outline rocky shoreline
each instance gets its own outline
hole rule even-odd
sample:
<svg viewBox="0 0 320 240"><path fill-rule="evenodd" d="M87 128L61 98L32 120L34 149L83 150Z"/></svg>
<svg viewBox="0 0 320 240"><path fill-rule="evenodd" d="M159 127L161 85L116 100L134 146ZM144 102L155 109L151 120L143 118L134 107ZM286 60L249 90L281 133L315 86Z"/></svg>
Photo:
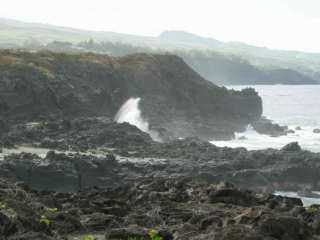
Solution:
<svg viewBox="0 0 320 240"><path fill-rule="evenodd" d="M42 157L35 154L18 152L5 156L1 163L1 177L6 174L16 181L20 180L30 182L31 186L41 190L48 189L61 191L63 186L67 190L79 190L77 186L80 176L84 182L85 176L91 179L85 182L89 186L104 186L109 184L108 180L101 180L102 176L106 176L117 179L123 179L123 175L141 177L154 175L167 178L178 176L205 180L210 183L217 183L221 181L229 181L244 189L250 189L263 192L284 191L320 191L320 154L304 150L296 143L291 143L279 150L272 149L249 151L243 148L235 148L217 147L208 142L193 138L181 139L162 143L153 141L149 135L126 123L118 124L107 118L84 118L74 120L46 121L30 124L20 124L11 126L0 138L3 148L12 148L16 146L27 146L37 149L46 149ZM49 188L45 180L40 176L44 176L50 179L57 179L57 181L51 181L53 185ZM60 183L59 179L63 179L67 178Z"/></svg>
<svg viewBox="0 0 320 240"><path fill-rule="evenodd" d="M252 88L240 92L228 90L207 82L183 63L182 59L169 55L154 55L140 54L119 58L89 54L72 55L43 52L35 53L4 51L0 59L0 240L22 240L71 239L90 240L99 239L138 240L203 240L211 239L226 240L244 239L257 240L315 240L320 238L320 207L316 205L305 207L300 199L272 195L276 191L291 191L310 196L320 191L320 154L302 150L298 143L290 143L280 150L270 149L251 151L241 148L218 147L205 140L212 139L231 139L236 131L241 131L250 123L261 133L276 136L287 134L287 128L261 118L262 107L260 98ZM150 128L160 134L163 141L155 141L146 133L127 123L116 123L112 118L126 99L142 96L141 108L143 117L150 123Z"/></svg>
<svg viewBox="0 0 320 240"><path fill-rule="evenodd" d="M164 239L315 239L320 233L319 225L320 211L318 206L303 207L301 200L271 195L276 190L309 191L320 191L320 154L302 150L297 143L289 144L281 150L270 149L257 151L248 151L242 148L233 149L217 147L207 142L194 138L183 139L162 143L154 142L149 135L126 123L118 124L107 118L80 118L73 120L59 120L10 125L1 133L1 141L3 149L13 148L19 146L29 146L30 152L5 153L0 163L1 187L0 196L0 235L5 239L83 239L94 236L98 239L148 239L147 232L153 229ZM43 156L32 153L32 149L45 149Z"/></svg>

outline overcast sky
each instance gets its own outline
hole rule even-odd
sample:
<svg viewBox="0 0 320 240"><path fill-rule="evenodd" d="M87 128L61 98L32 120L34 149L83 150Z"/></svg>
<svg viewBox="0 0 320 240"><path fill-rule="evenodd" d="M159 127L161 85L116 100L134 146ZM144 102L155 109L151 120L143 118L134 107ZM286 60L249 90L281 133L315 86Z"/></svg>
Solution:
<svg viewBox="0 0 320 240"><path fill-rule="evenodd" d="M155 36L166 30L182 30L225 41L239 41L255 45L279 49L299 50L320 52L320 0L49 0L1 0L0 17L12 18L21 20L45 23L94 30L102 30L144 35Z"/></svg>

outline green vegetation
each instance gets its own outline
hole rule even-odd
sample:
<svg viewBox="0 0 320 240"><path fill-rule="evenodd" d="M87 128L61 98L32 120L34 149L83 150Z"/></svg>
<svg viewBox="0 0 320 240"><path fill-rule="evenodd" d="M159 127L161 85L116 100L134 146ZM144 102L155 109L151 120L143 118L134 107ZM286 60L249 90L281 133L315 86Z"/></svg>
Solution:
<svg viewBox="0 0 320 240"><path fill-rule="evenodd" d="M46 211L50 213L54 213L58 211L58 209L56 208L46 208Z"/></svg>
<svg viewBox="0 0 320 240"><path fill-rule="evenodd" d="M92 235L86 235L82 237L81 240L95 240L96 238Z"/></svg>
<svg viewBox="0 0 320 240"><path fill-rule="evenodd" d="M43 216L42 214L39 220L40 225L41 224L46 224L44 225L49 226L53 223L52 222L49 218L50 214L52 214L58 212L58 209L56 208L50 208L46 207L44 210Z"/></svg>
<svg viewBox="0 0 320 240"><path fill-rule="evenodd" d="M150 240L162 240L164 239L160 236L158 234L155 230L150 230L148 234L150 238Z"/></svg>
<svg viewBox="0 0 320 240"><path fill-rule="evenodd" d="M16 211L12 208L10 208L6 202L2 201L0 201L0 211L6 212L5 213L6 215L13 218L14 217L17 215Z"/></svg>
<svg viewBox="0 0 320 240"><path fill-rule="evenodd" d="M319 212L320 212L320 205L312 205L308 207L307 206L306 210L308 213L313 214Z"/></svg>
<svg viewBox="0 0 320 240"><path fill-rule="evenodd" d="M0 201L0 210L6 209L7 208L7 204L4 202Z"/></svg>
<svg viewBox="0 0 320 240"><path fill-rule="evenodd" d="M148 234L148 240L162 240L164 239L160 236L159 235L156 230L153 230L153 229L149 231ZM143 240L146 238L140 237L130 237L126 240Z"/></svg>
<svg viewBox="0 0 320 240"><path fill-rule="evenodd" d="M46 215L41 215L39 222L41 224L45 224L46 226L50 226L51 222Z"/></svg>

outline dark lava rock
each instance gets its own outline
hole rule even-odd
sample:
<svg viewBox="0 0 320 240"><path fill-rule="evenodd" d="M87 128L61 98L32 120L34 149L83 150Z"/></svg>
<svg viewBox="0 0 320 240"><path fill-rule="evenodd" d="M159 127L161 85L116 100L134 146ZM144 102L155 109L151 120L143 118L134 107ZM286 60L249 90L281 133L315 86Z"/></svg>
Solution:
<svg viewBox="0 0 320 240"><path fill-rule="evenodd" d="M136 127L126 123L118 124L107 118L93 118L64 119L52 121L44 120L38 123L12 125L7 133L2 136L3 141L8 141L16 145L24 144L45 147L48 142L52 143L51 148L60 151L70 150L67 154L50 151L45 158L30 154L12 154L5 157L4 161L0 161L0 175L18 181L23 181L35 188L40 190L75 191L89 187L98 186L114 185L130 178L159 176L166 177L176 176L193 177L211 183L217 183L225 180L234 183L241 188L271 192L278 190L299 191L308 188L319 192L320 172L319 153L303 151L297 143L292 143L286 146L281 150L270 149L255 151L248 151L243 148L234 148L218 147L197 138L189 138L160 143L153 141L149 135L141 131ZM117 161L121 159L121 164ZM185 194L181 194L182 199Z"/></svg>
<svg viewBox="0 0 320 240"><path fill-rule="evenodd" d="M58 237L59 238L49 236L44 233L34 232L28 232L26 233L18 234L18 235L8 238L8 240L53 240L62 239Z"/></svg>
<svg viewBox="0 0 320 240"><path fill-rule="evenodd" d="M302 197L313 198L319 198L320 200L320 194L316 193L315 194L312 190L308 189L305 189L298 191L298 195Z"/></svg>
<svg viewBox="0 0 320 240"><path fill-rule="evenodd" d="M5 120L4 120L0 118L0 137L5 131L6 133L9 129L9 127Z"/></svg>
<svg viewBox="0 0 320 240"><path fill-rule="evenodd" d="M106 226L107 226L114 221L116 221L117 217L113 215L108 215L103 213L97 212L93 213L92 214L83 216L86 219L84 220L83 221L83 227L86 229L92 229L90 230L96 232L105 230Z"/></svg>
<svg viewBox="0 0 320 240"><path fill-rule="evenodd" d="M314 224L319 220L320 210L314 207L309 213L294 199L266 194L258 194L248 191L243 191L228 183L213 185L178 177L169 179L165 178L131 179L131 181L114 188L94 188L74 193L63 193L23 189L16 185L0 179L1 190L0 195L1 202L0 219L1 240L22 239L65 239L69 235L77 235L85 233L105 235L107 239L121 239L138 238L147 239L151 230L165 240L180 239L262 239L288 239L311 240L315 239L318 229ZM116 211L105 214L106 207L113 207L125 202L129 207L122 208L125 214L119 216ZM187 192L187 199L175 197L177 190L181 193ZM15 214L14 218L4 216L5 212ZM40 219L47 219L41 223Z"/></svg>
<svg viewBox="0 0 320 240"><path fill-rule="evenodd" d="M239 140L247 140L248 138L244 136L242 136L237 139Z"/></svg>
<svg viewBox="0 0 320 240"><path fill-rule="evenodd" d="M8 235L13 234L17 232L17 227L15 223L10 218L10 216L8 216L4 213L0 212L0 236L10 236ZM2 206L3 205L5 204L1 202ZM0 207L3 208L4 208L4 206ZM1 240L1 237L0 238Z"/></svg>
<svg viewBox="0 0 320 240"><path fill-rule="evenodd" d="M260 119L262 108L261 100L254 90L230 91L207 82L185 64L180 58L170 55L157 55L137 54L120 58L89 54L70 55L62 54L3 51L1 56L17 60L12 64L0 65L0 115L7 117L0 122L0 141L5 147L24 144L52 149L43 157L28 153L8 154L0 164L0 239L65 239L69 234L98 233L110 238L147 237L148 232L153 228L164 240L179 239L283 239L314 239L318 231L319 210L315 208L308 211L302 208L302 200L263 194L267 191L289 189L297 190L308 187L312 191L320 188L319 154L301 150L297 143L293 143L280 150L271 149L248 152L245 148L221 148L202 140L211 138L224 139L232 137L236 131L254 121L257 132L278 136L289 130L266 119ZM186 138L162 143L153 141L150 136L131 125L114 123L112 118L122 104L130 97L142 97L141 108L143 117L149 120L151 129L157 129L166 140L180 136ZM243 189L258 189L260 194ZM227 181L232 183L217 184L221 181ZM187 138L197 136L201 138Z"/></svg>
<svg viewBox="0 0 320 240"><path fill-rule="evenodd" d="M314 128L313 133L319 134L320 133L320 129L315 129Z"/></svg>
<svg viewBox="0 0 320 240"><path fill-rule="evenodd" d="M303 221L302 223L298 218L290 217L268 217L262 221L260 226L261 228L261 232L268 236L273 237L277 239L289 239L294 240L307 239L309 234L309 232L305 230Z"/></svg>
<svg viewBox="0 0 320 240"><path fill-rule="evenodd" d="M294 142L290 143L286 145L282 148L280 149L283 151L290 151L294 152L296 151L300 151L302 150L298 142Z"/></svg>
<svg viewBox="0 0 320 240"><path fill-rule="evenodd" d="M141 131L135 126L125 123L119 124L108 118L94 118L79 118L68 121L68 127L65 128L66 120L62 119L53 121L49 120L40 122L31 128L26 128L24 124L19 124L12 126L7 134L3 134L2 139L2 143L9 142L13 145L17 145L25 143L32 144L39 147L64 151L68 150L85 152L89 149L96 149L100 147L121 149L124 148L128 151L133 148L141 148L151 144L153 142L151 138L148 134Z"/></svg>
<svg viewBox="0 0 320 240"><path fill-rule="evenodd" d="M106 234L106 239L114 240L121 239L146 239L148 236L148 229L137 226L129 226L129 227L113 229Z"/></svg>
<svg viewBox="0 0 320 240"><path fill-rule="evenodd" d="M296 143L292 143L279 150L271 149L255 151L248 151L242 147L234 149L217 147L208 142L193 138L178 140L162 143L154 142L149 136L138 129L128 124L119 124L92 119L79 121L79 127L74 127L73 120L69 131L48 132L46 127L41 128L34 136L39 136L29 139L24 137L24 130L16 132L21 134L17 141L22 143L37 144L37 139L48 135L51 141L59 142L57 149L84 150L91 149L94 151L90 154L84 152L80 154L73 153L66 154L50 151L45 158L30 154L12 154L5 157L4 161L0 161L0 174L16 181L23 181L38 190L75 191L95 186L114 186L131 178L159 176L166 177L177 176L191 177L211 183L216 183L227 180L243 188L271 192L278 190L299 191L308 188L319 192L320 171L319 154L301 150L300 146ZM99 141L95 141L101 131L105 133ZM181 194L177 197L184 198L185 194ZM122 158L122 162L117 161Z"/></svg>
<svg viewBox="0 0 320 240"><path fill-rule="evenodd" d="M251 123L252 126L258 133L268 135L273 137L277 137L285 135L288 133L288 127L286 126L281 126L278 124L273 123L272 121L266 118L263 117L258 120Z"/></svg>
<svg viewBox="0 0 320 240"><path fill-rule="evenodd" d="M290 129L285 132L288 134L294 134L296 132L294 130Z"/></svg>
<svg viewBox="0 0 320 240"><path fill-rule="evenodd" d="M8 177L16 179L16 181L23 181L36 189L45 190L47 189L66 192L67 191L76 191L84 188L102 185L112 185L116 184L117 179L121 180L121 176L116 174L118 162L114 160L114 157L109 155L105 157L97 157L81 155L76 154L71 156L71 155L60 154L50 151L44 160L35 155L29 154L11 155L5 158L3 162L1 163L3 168L0 172L3 176L7 175Z"/></svg>
<svg viewBox="0 0 320 240"><path fill-rule="evenodd" d="M160 133L166 137L190 137L197 136L204 139L231 139L234 133L262 115L262 100L253 89L246 89L242 91L233 91L222 88L204 79L187 65L182 59L176 56L167 54L136 54L117 58L99 54L66 54L47 52L36 53L17 51L1 51L1 57L16 60L0 66L0 115L16 121L38 121L45 118L56 119L61 116L66 119L71 118L105 116L113 118L123 103L133 97L140 97L142 114L149 121L151 129L166 129ZM53 124L51 129L56 131L58 126Z"/></svg>
<svg viewBox="0 0 320 240"><path fill-rule="evenodd" d="M210 189L209 192L209 198L211 203L224 202L222 203L230 204L234 204L235 202L239 205L246 206L251 206L255 204L256 199L252 198L252 194L249 192L241 191L237 189L233 186L232 185L226 186L219 186L218 184L217 188Z"/></svg>

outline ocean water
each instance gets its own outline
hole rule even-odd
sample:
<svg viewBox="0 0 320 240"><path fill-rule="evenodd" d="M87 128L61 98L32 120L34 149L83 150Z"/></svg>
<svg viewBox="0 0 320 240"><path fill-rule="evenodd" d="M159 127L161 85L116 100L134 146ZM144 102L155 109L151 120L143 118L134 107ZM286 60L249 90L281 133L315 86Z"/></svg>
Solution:
<svg viewBox="0 0 320 240"><path fill-rule="evenodd" d="M299 198L302 200L304 206L308 207L309 206L314 204L318 204L319 206L320 202L320 198L315 198L301 197L297 194L299 193L293 192L288 192L278 191L274 193L275 195L286 196L286 197Z"/></svg>
<svg viewBox="0 0 320 240"><path fill-rule="evenodd" d="M229 141L212 141L212 143L218 146L239 147L244 147L250 150L255 150L259 149L272 148L278 149L291 142L297 141L305 149L316 152L320 152L320 134L313 133L313 129L320 128L320 85L257 85L253 86L230 86L227 88L231 89L240 90L247 87L255 88L263 100L263 115L281 125L286 125L296 132L286 136L276 137L278 138L258 134L250 125L244 133L236 133L236 139ZM297 126L302 128L302 130L295 130Z"/></svg>

